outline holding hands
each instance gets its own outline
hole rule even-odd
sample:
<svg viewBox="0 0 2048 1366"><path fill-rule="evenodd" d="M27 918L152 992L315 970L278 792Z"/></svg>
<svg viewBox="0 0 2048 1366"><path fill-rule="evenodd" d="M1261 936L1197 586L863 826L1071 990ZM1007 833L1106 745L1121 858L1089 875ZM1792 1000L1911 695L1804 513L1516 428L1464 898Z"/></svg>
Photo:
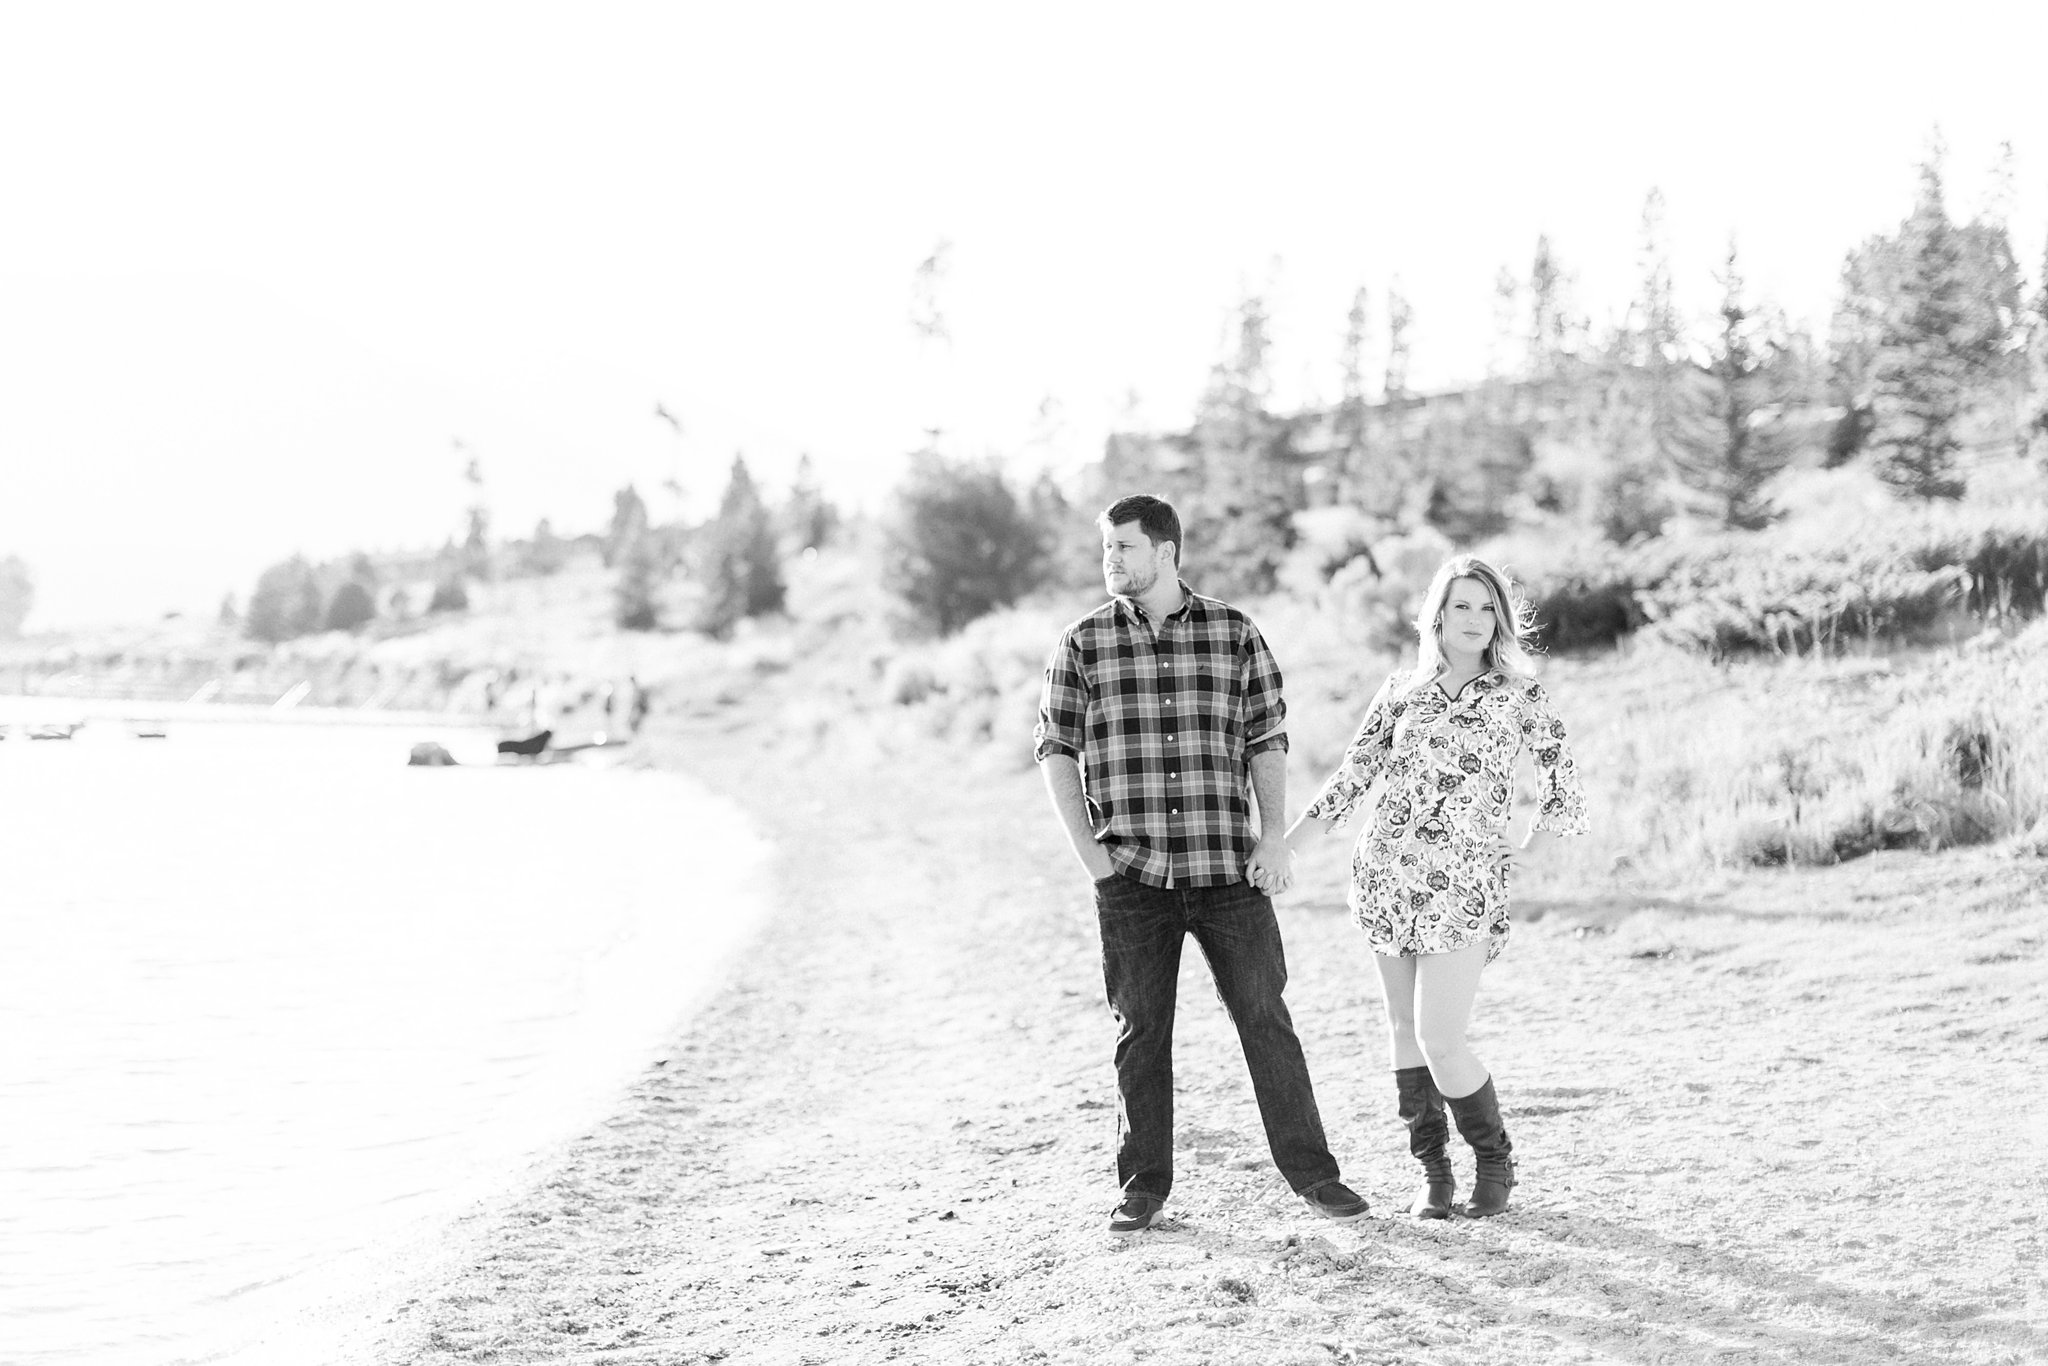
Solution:
<svg viewBox="0 0 2048 1366"><path fill-rule="evenodd" d="M1247 879L1260 891L1270 897L1279 895L1290 889L1293 879L1293 852L1284 838L1260 838L1247 865Z"/></svg>

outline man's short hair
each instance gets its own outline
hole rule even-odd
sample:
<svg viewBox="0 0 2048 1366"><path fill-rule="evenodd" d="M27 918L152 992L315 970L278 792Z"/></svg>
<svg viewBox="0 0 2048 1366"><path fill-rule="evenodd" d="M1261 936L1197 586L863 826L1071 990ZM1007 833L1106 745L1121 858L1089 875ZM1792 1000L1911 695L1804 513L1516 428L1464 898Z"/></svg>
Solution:
<svg viewBox="0 0 2048 1366"><path fill-rule="evenodd" d="M1153 543L1170 542L1174 545L1176 566L1180 563L1183 552L1182 526L1176 510L1166 501L1150 495L1136 494L1119 499L1103 512L1098 520L1105 529L1136 521L1142 531Z"/></svg>

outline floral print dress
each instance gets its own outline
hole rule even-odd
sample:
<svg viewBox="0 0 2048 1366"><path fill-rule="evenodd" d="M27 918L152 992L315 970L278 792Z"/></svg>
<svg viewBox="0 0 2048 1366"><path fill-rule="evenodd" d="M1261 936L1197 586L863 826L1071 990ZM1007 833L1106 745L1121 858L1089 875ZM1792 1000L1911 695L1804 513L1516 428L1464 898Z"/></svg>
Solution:
<svg viewBox="0 0 2048 1366"><path fill-rule="evenodd" d="M1494 669L1471 679L1454 700L1435 681L1410 690L1408 672L1395 673L1378 689L1340 767L1327 780L1305 814L1342 825L1380 777L1383 782L1353 856L1349 904L1373 951L1392 956L1457 951L1485 938L1489 964L1504 948L1509 930L1506 870L1487 844L1505 829L1510 816L1516 759L1525 748L1534 758L1540 789L1536 828L1565 836L1585 833L1585 804L1563 726L1539 682Z"/></svg>

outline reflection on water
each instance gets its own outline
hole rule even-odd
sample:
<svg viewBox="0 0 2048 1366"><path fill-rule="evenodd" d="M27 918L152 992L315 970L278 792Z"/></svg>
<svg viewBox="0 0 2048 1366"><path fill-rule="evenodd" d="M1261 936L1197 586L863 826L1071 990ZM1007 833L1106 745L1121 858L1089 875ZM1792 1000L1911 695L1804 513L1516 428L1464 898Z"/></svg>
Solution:
<svg viewBox="0 0 2048 1366"><path fill-rule="evenodd" d="M12 1362L158 1363L231 1357L324 1296L359 1292L376 1247L429 1230L517 1171L522 1161L600 1117L759 914L751 889L764 848L736 815L678 776L576 766L492 768L487 737L368 727L185 724L152 741L97 723L70 741L0 741L0 1116L0 1357ZM466 765L450 769L406 768L405 751L420 738L440 738Z"/></svg>

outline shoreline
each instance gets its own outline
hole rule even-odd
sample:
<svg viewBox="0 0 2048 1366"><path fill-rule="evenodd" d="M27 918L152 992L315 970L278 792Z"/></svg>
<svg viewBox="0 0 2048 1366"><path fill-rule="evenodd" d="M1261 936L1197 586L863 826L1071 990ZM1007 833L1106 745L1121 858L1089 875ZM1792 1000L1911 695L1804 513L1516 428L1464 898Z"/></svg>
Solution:
<svg viewBox="0 0 2048 1366"><path fill-rule="evenodd" d="M1606 1359L1820 1364L1932 1359L2001 1364L2048 1352L2048 1180L2020 1158L2045 1131L2038 1098L1988 1105L1983 1076L2025 1078L2041 1046L2043 870L1987 851L1873 857L1833 870L1732 877L1661 906L1654 897L1530 883L1531 909L1483 992L1473 1040L1495 1071L1522 1167L1514 1208L1502 1220L1429 1224L1400 1215L1414 1178L1391 1104L1370 964L1341 906L1341 850L1281 906L1294 1009L1336 1155L1374 1213L1349 1227L1320 1222L1289 1193L1268 1160L1236 1046L1196 952L1183 959L1176 1185L1165 1226L1131 1239L1108 1236L1114 1079L1088 897L1028 764L859 723L811 723L768 679L744 705L666 721L647 736L657 766L680 765L752 817L779 847L767 924L610 1118L535 1164L523 1192L471 1215L352 1360L375 1363L1037 1361L1556 1363Z"/></svg>

